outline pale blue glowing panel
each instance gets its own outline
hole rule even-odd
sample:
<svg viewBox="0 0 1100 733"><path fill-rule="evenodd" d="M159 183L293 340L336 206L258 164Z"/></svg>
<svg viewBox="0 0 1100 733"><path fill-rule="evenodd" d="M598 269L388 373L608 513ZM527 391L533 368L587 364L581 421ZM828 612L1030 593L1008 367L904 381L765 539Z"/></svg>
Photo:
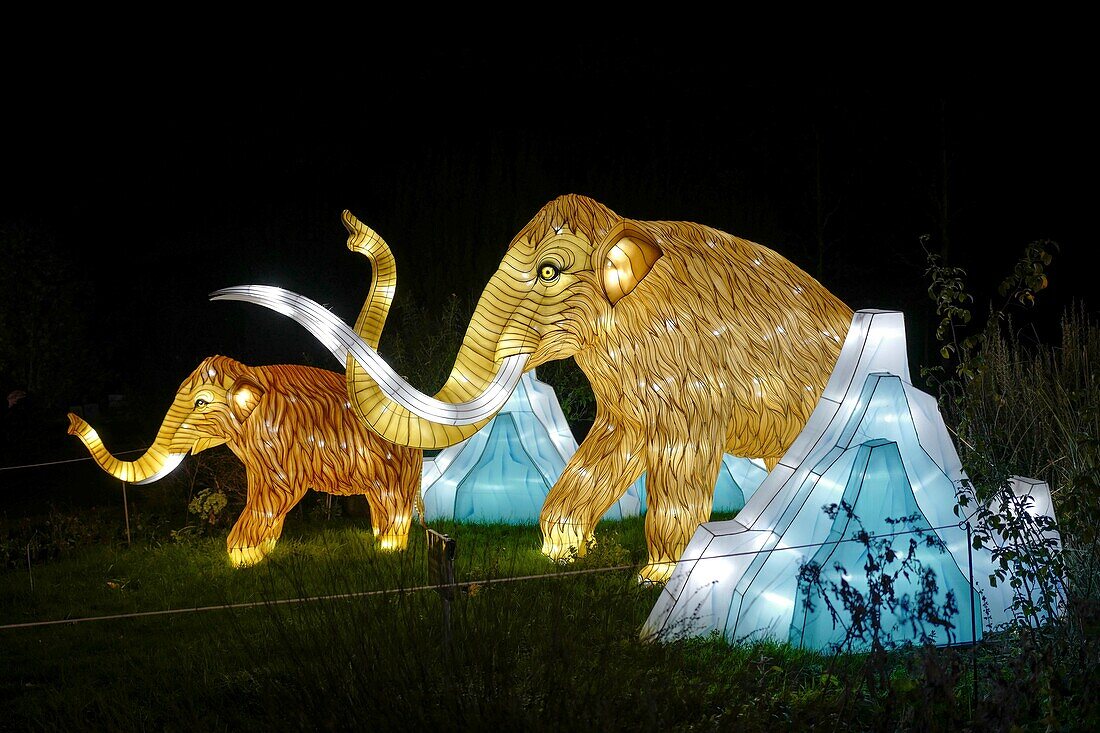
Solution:
<svg viewBox="0 0 1100 733"><path fill-rule="evenodd" d="M825 542L809 559L821 572L819 585L798 584L789 639L793 645L819 649L836 647L866 651L874 634L890 642L927 640L951 643L971 637L969 625L971 602L968 582L920 510L896 443L878 439L859 445ZM889 586L899 604L883 603L877 630L870 627L850 629L851 616L845 612L843 598L847 594L864 603L872 597L872 583L884 592L883 576L889 579ZM861 530L872 536L868 541L858 541ZM838 618L828 609L831 602Z"/></svg>
<svg viewBox="0 0 1100 733"><path fill-rule="evenodd" d="M768 638L822 650L847 638L857 649L868 635L845 636L853 621L843 613L842 592L867 592L864 543L851 541L859 531L872 532L877 543L891 533L920 529L923 533L900 535L888 541L895 556L883 569L894 573L909 550L909 538L917 539L914 559L934 577L935 589L920 596L929 608L943 610L951 593L955 609L950 630L934 623L896 623L916 616L898 607L884 621L889 643L919 642L934 630L936 643L965 642L1011 618L1012 590L1004 583L989 585L994 562L988 549L973 551L973 606L966 529L954 512L966 478L935 399L910 384L902 316L898 312L866 310L857 312L833 374L813 414L789 451L749 498L735 519L702 524L685 550L645 624L644 638L671 638L719 633L732 641ZM799 583L799 570L814 561L822 567L824 587L841 613L837 624L814 589ZM1033 512L1048 513L1042 485L1014 478L1015 492L1035 497ZM895 593L915 609L920 589L902 576ZM852 509L848 512L822 510L844 502ZM975 633L971 632L971 607L978 608Z"/></svg>
<svg viewBox="0 0 1100 733"><path fill-rule="evenodd" d="M739 512L767 475L766 469L761 462L725 454L716 481L712 512ZM645 513L646 499L646 474L644 473L630 489L638 495L641 502L641 512Z"/></svg>
<svg viewBox="0 0 1100 733"><path fill-rule="evenodd" d="M525 374L506 404L492 421L465 441L444 449L434 457L425 456L422 483L426 520L448 519L477 523L537 524L544 499L578 446L551 387L538 380L532 369ZM619 519L640 514L640 500L632 488L609 509L603 519Z"/></svg>
<svg viewBox="0 0 1100 733"><path fill-rule="evenodd" d="M526 523L539 514L547 492L547 476L540 472L538 459L527 452L512 413L505 413L497 416L484 430L490 434L476 463L458 483L454 505L454 520L473 522L486 518L507 523Z"/></svg>

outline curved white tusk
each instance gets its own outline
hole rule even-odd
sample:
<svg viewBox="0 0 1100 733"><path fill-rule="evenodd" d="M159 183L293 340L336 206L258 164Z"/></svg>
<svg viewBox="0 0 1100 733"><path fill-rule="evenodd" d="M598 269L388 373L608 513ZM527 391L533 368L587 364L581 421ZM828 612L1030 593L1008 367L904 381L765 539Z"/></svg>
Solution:
<svg viewBox="0 0 1100 733"><path fill-rule="evenodd" d="M187 453L174 453L168 455L161 469L147 479L141 481L131 482L135 485L143 485L155 482L166 476L174 470L182 461L186 457Z"/></svg>
<svg viewBox="0 0 1100 733"><path fill-rule="evenodd" d="M457 426L475 423L490 418L501 409L519 382L529 354L518 354L503 359L493 379L486 388L472 400L462 403L445 402L426 395L414 388L393 371L381 356L356 334L353 329L324 307L308 298L275 286L247 285L222 289L210 294L210 300L234 300L254 303L272 309L298 322L327 348L342 365L350 354L377 382L387 397L412 413L434 423Z"/></svg>

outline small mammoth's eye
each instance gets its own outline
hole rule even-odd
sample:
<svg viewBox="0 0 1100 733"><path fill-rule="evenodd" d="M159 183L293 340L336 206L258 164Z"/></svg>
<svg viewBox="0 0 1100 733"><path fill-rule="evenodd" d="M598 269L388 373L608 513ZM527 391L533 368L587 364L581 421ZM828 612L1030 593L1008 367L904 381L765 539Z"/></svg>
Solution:
<svg viewBox="0 0 1100 733"><path fill-rule="evenodd" d="M204 407L209 403L204 399L200 398L195 400L195 407L198 408Z"/></svg>
<svg viewBox="0 0 1100 733"><path fill-rule="evenodd" d="M551 283L557 280L560 273L560 271L557 265L551 262L545 262L540 265L539 272L540 278L545 282Z"/></svg>

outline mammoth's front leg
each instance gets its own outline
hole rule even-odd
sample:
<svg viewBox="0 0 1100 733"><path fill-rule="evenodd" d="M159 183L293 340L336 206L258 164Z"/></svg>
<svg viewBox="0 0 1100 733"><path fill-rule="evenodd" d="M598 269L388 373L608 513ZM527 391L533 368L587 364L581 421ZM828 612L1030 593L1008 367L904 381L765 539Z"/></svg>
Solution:
<svg viewBox="0 0 1100 733"><path fill-rule="evenodd" d="M713 496L723 453L723 442L716 429L708 431L706 426L663 425L652 430L647 443L648 472L646 482L647 513L645 527L649 561L640 574L641 581L663 583L669 578L677 562L699 525L709 520L713 504Z"/></svg>
<svg viewBox="0 0 1100 733"><path fill-rule="evenodd" d="M542 553L556 560L567 558L573 548L579 555L583 553L598 521L644 471L644 437L640 429L598 413L595 422L546 498L540 517L543 538Z"/></svg>
<svg viewBox="0 0 1100 733"><path fill-rule="evenodd" d="M257 479L249 471L248 480L248 497L242 513L227 537L227 550L231 561L235 567L247 567L257 563L273 550L281 533L285 517L305 492L297 493L273 487Z"/></svg>
<svg viewBox="0 0 1100 733"><path fill-rule="evenodd" d="M402 461L402 469L397 474L374 480L373 485L365 494L370 508L373 533L381 550L404 550L407 546L413 509L420 492L421 473L418 463L408 459L398 458L394 461Z"/></svg>

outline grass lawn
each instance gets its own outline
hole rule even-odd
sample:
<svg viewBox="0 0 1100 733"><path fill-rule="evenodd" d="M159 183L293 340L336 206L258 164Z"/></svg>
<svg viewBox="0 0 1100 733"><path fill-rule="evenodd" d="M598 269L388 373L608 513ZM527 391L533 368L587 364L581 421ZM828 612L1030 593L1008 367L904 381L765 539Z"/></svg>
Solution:
<svg viewBox="0 0 1100 733"><path fill-rule="evenodd" d="M433 591L407 591L427 583L424 533L417 528L405 553L381 553L359 519L290 520L275 553L253 569L233 570L225 554L224 535L178 542L88 545L33 567L33 592L26 567L0 573L0 625L252 602L248 607L0 630L0 726L13 730L394 730L432 726L447 730L802 730L813 726L862 731L928 720L934 729L957 729L973 716L965 668L956 650L920 650L886 660L821 655L772 644L740 646L715 638L652 644L638 641L638 633L660 590L639 585L631 568L564 576L574 570L640 566L645 558L643 519L601 524L597 549L568 567L551 564L539 552L539 528L433 524L457 540L456 579L479 582L454 598L449 634L444 632L442 599ZM393 592L289 604L277 600L385 590ZM552 577L503 582L527 574ZM944 673L929 674L930 658Z"/></svg>

